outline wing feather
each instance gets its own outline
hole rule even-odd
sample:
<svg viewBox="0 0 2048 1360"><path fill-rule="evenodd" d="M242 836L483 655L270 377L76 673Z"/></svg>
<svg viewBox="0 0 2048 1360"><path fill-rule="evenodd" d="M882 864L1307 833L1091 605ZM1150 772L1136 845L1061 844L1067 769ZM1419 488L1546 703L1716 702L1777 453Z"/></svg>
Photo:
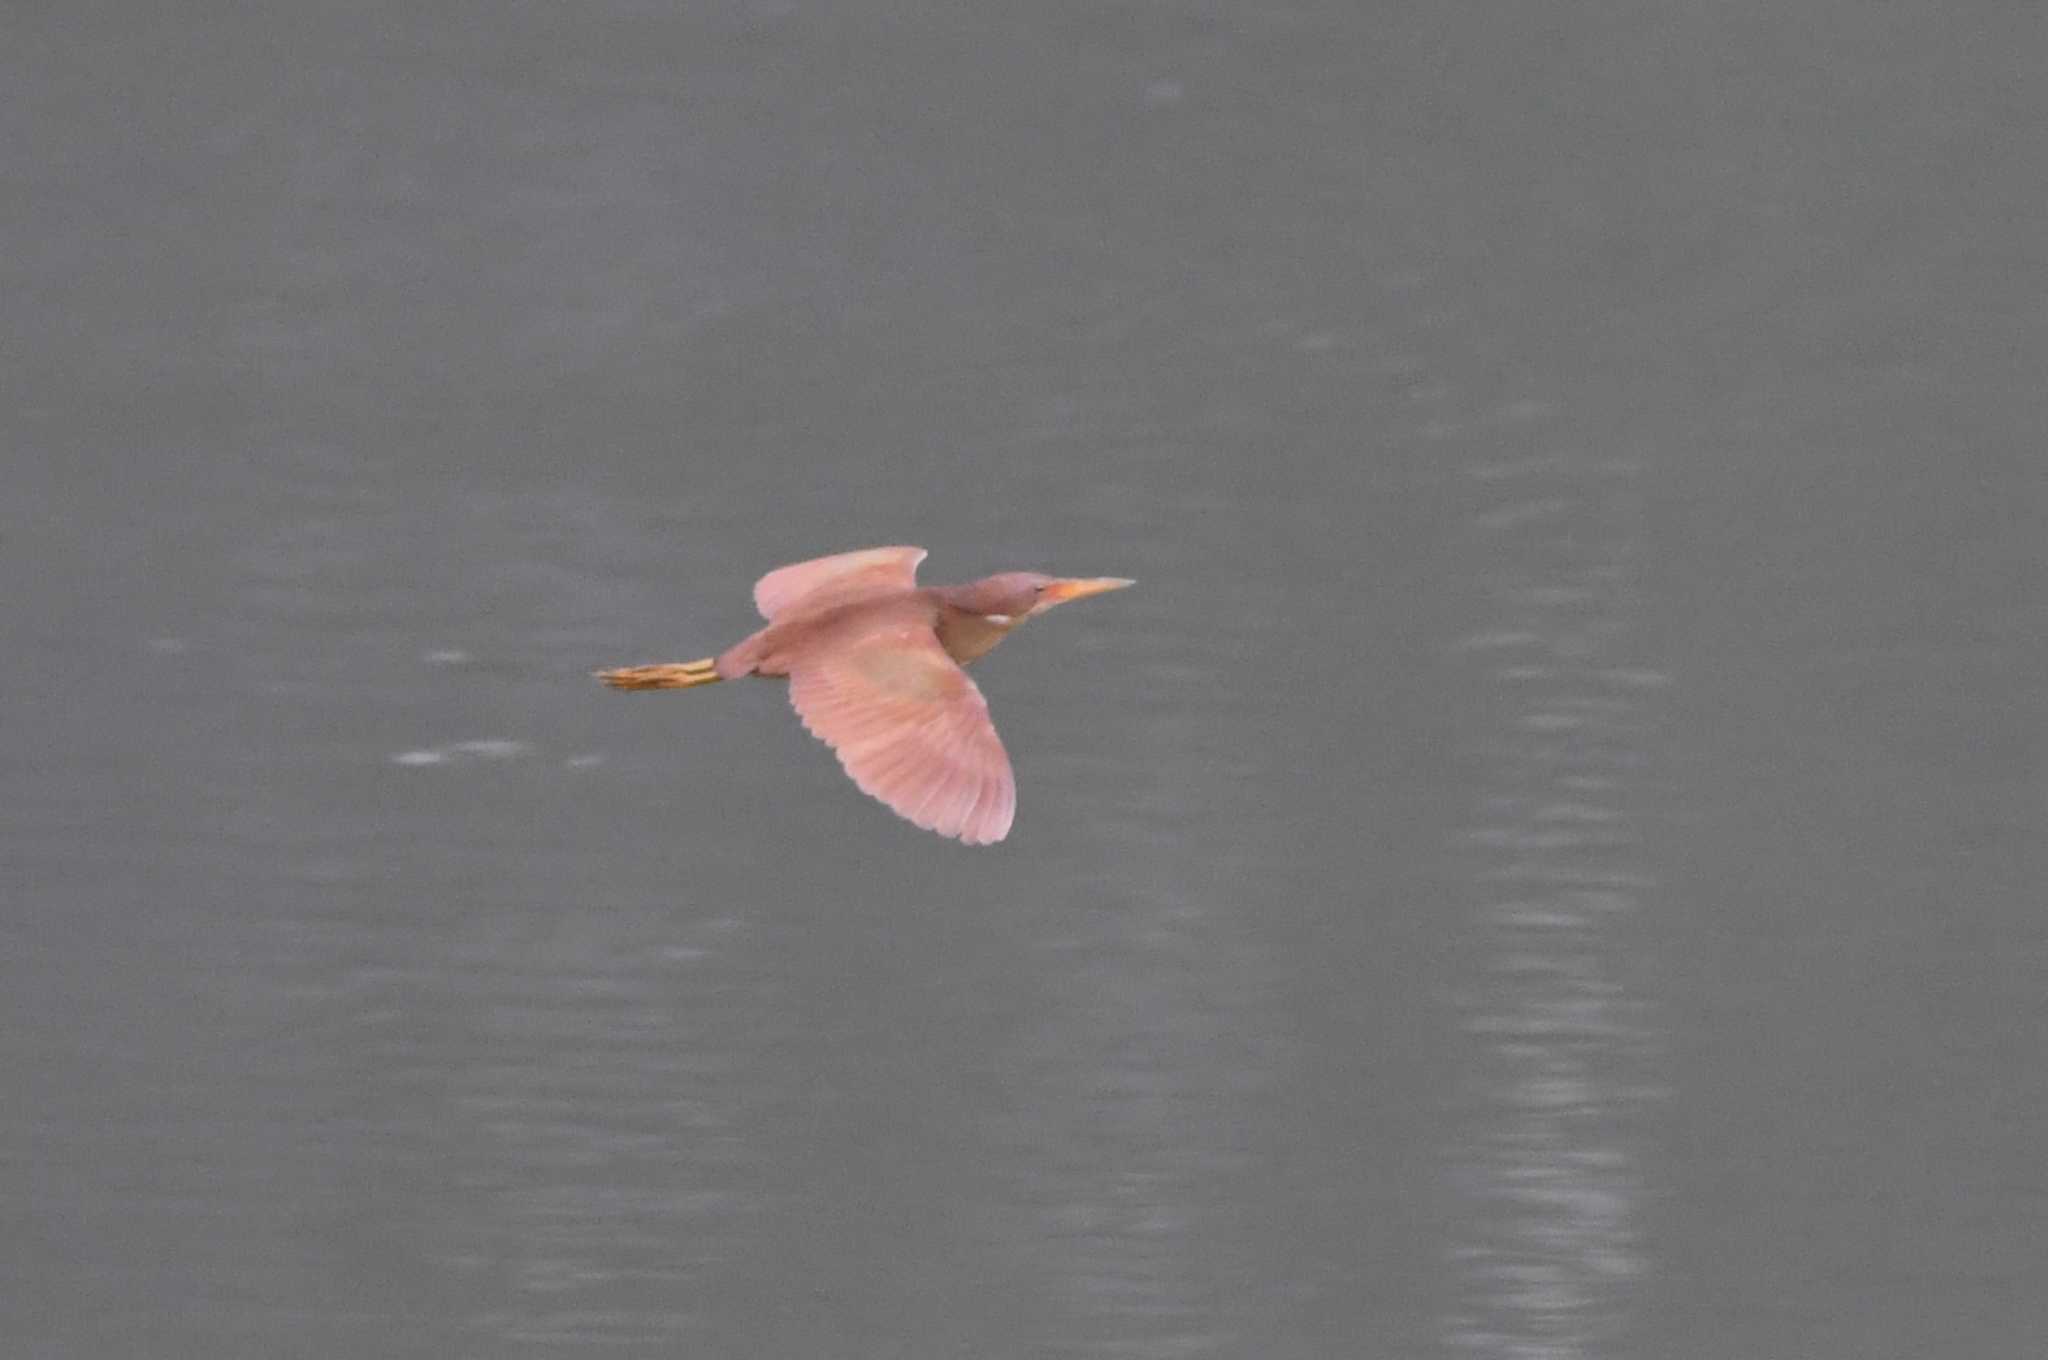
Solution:
<svg viewBox="0 0 2048 1360"><path fill-rule="evenodd" d="M807 607L830 603L845 603L864 595L914 588L917 565L928 555L924 549L910 546L893 546L852 551L783 566L762 576L753 587L756 606L763 617L771 620L801 605Z"/></svg>
<svg viewBox="0 0 2048 1360"><path fill-rule="evenodd" d="M832 748L858 787L918 826L974 844L994 843L1006 837L1014 815L1014 775L979 689L941 647L926 612L883 608L866 612L817 640L790 667L790 698L805 727Z"/></svg>

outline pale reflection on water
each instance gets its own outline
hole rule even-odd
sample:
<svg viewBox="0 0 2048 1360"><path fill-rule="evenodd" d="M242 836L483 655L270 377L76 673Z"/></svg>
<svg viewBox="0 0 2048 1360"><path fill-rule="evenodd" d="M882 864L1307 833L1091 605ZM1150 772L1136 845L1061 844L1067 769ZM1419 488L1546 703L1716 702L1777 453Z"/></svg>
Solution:
<svg viewBox="0 0 2048 1360"><path fill-rule="evenodd" d="M728 1243L744 1235L767 1201L760 1150L744 1135L751 1106L776 1099L765 1085L760 1052L777 1035L772 1014L726 978L744 947L737 921L713 919L637 952L604 940L468 944L455 962L468 1024L449 1039L444 1063L418 1072L436 1085L444 1119L463 1130L495 1172L470 1187L461 1211L436 1216L427 1255L455 1280L480 1275L481 1293L498 1301L465 1320L465 1330L506 1342L589 1345L670 1343L702 1336L701 1298Z"/></svg>
<svg viewBox="0 0 2048 1360"><path fill-rule="evenodd" d="M1533 1360L1626 1354L1638 1283L1651 1269L1643 1239L1643 1115L1662 1092L1643 984L1641 906L1655 887L1632 822L1646 780L1646 744L1664 677L1633 654L1640 543L1627 467L1576 468L1560 460L1532 460L1507 473L1492 468L1482 479L1496 501L1474 516L1492 619L1457 646L1461 659L1483 669L1491 720L1472 740L1483 794L1459 857L1468 869L1474 913L1460 1023L1466 1040L1463 1107L1451 1181L1459 1204L1451 1255L1460 1285L1445 1340L1473 1354Z"/></svg>

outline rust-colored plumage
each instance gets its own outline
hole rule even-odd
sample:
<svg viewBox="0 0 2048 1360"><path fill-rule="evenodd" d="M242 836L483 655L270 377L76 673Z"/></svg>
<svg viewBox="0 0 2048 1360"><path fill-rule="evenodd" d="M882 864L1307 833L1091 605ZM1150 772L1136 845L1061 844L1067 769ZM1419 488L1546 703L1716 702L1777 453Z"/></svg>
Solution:
<svg viewBox="0 0 2048 1360"><path fill-rule="evenodd" d="M955 587L918 587L914 572L926 553L915 547L884 547L840 554L778 568L756 582L753 598L768 625L713 659L600 670L597 678L620 689L688 688L751 675L788 678L791 701L806 728L832 748L856 785L916 825L971 844L993 844L1008 835L1015 811L1014 776L980 690L961 668L990 650L1026 619L1058 604L1133 584L1122 578L1065 579L1012 571Z"/></svg>

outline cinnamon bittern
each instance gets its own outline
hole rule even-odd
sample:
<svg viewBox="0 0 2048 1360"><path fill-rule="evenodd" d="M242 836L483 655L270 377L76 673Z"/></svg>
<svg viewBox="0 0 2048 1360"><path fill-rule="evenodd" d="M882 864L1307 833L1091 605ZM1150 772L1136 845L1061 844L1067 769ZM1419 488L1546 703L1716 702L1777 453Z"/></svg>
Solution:
<svg viewBox="0 0 2048 1360"><path fill-rule="evenodd" d="M714 658L597 671L602 682L619 689L688 688L746 676L788 677L792 704L806 728L833 749L856 786L917 826L976 845L1000 842L1010 831L1015 809L1015 778L981 691L962 668L990 651L1021 623L1059 604L1132 585L1124 578L1063 579L1030 572L1003 572L965 585L918 587L914 572L927 553L918 547L896 546L850 552L781 567L756 582L753 600L768 625Z"/></svg>

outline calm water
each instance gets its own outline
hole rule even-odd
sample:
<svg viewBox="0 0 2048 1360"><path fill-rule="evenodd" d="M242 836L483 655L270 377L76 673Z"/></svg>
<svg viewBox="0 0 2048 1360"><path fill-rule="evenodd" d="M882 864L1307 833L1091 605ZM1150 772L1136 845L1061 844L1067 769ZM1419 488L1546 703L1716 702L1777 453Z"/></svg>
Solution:
<svg viewBox="0 0 2048 1360"><path fill-rule="evenodd" d="M1588 7L619 4L273 7L182 17L67 5L14 13L0 55L10 206L0 260L6 730L0 737L0 1158L8 1169L0 1322L14 1355L1126 1357L2029 1357L2048 1349L2048 506L2038 25L1926 4ZM1012 841L973 852L912 830L854 792L768 684L641 698L598 690L592 666L711 652L749 629L751 578L793 556L898 540L928 545L936 581L1012 566L1137 576L1141 587L1040 622L978 668L1021 778Z"/></svg>

